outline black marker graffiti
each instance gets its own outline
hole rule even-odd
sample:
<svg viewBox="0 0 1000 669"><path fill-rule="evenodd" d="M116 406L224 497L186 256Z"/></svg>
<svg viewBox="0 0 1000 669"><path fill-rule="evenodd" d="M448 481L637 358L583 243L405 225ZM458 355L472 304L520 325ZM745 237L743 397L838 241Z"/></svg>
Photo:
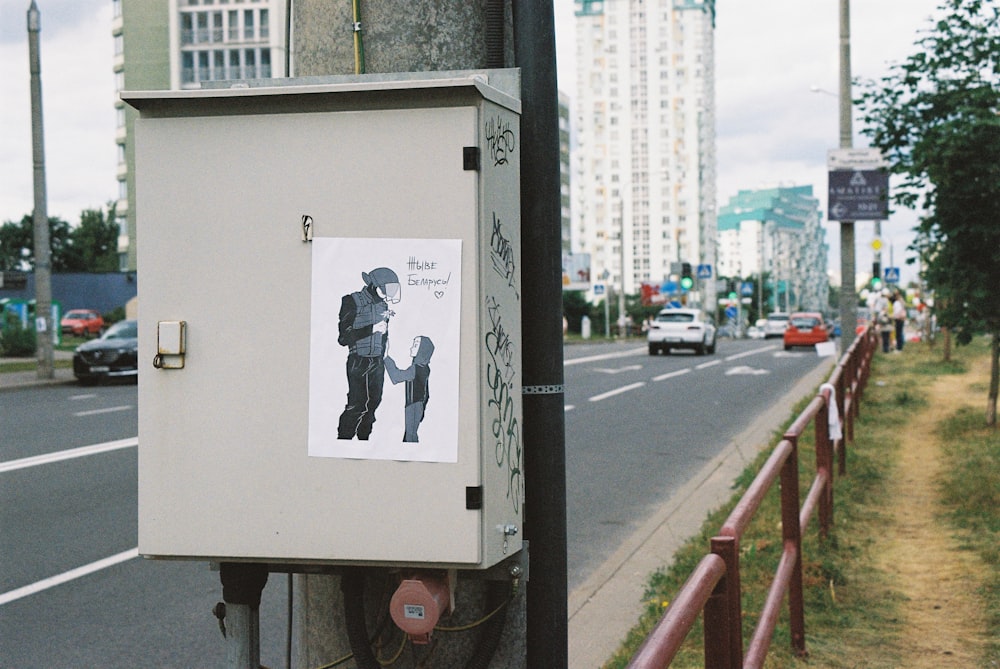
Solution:
<svg viewBox="0 0 1000 669"><path fill-rule="evenodd" d="M489 359L487 363L486 378L488 405L494 412L492 424L492 434L495 440L495 454L497 467L506 470L508 485L507 495L515 512L519 511L520 502L523 492L522 448L519 424L511 391L513 387L513 342L503 326L499 303L492 296L487 299L487 308L491 322L491 329L486 334L484 343Z"/></svg>
<svg viewBox="0 0 1000 669"><path fill-rule="evenodd" d="M508 284L511 288L515 288L516 266L513 246L508 238L504 236L500 220L494 211L490 247L490 256L493 268Z"/></svg>
<svg viewBox="0 0 1000 669"><path fill-rule="evenodd" d="M508 154L514 151L515 143L515 135L510 125L510 121L505 121L501 116L486 120L485 128L486 138L489 146L489 150L494 162L494 166L504 165L508 164Z"/></svg>

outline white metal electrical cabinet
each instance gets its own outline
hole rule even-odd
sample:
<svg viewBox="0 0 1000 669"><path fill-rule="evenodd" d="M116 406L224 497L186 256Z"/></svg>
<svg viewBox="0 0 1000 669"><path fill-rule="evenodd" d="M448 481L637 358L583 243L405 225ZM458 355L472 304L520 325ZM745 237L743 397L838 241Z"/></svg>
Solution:
<svg viewBox="0 0 1000 669"><path fill-rule="evenodd" d="M484 569L520 550L524 479L521 431L519 112L516 71L488 71L404 79L353 77L315 84L233 89L124 93L123 99L141 112L136 124L136 188L139 295L139 551L149 557L314 564L430 565Z"/></svg>

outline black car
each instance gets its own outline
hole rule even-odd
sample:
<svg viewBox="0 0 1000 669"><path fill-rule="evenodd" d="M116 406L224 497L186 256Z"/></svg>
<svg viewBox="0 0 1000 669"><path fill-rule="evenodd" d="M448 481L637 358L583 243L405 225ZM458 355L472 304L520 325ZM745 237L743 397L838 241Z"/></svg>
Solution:
<svg viewBox="0 0 1000 669"><path fill-rule="evenodd" d="M73 361L74 375L81 383L95 383L104 378L113 377L136 377L138 373L138 365L137 320L125 320L114 324L98 339L83 344L75 349Z"/></svg>

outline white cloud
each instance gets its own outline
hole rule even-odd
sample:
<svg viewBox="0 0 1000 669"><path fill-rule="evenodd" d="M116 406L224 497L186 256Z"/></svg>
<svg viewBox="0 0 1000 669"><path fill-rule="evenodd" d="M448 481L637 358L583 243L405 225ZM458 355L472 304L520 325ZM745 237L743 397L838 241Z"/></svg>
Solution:
<svg viewBox="0 0 1000 669"><path fill-rule="evenodd" d="M811 185L826 212L827 150L839 146L839 4L838 0L770 0L761 3L744 0L716 0L717 19L715 37L718 205L722 206L740 190L793 185ZM927 18L934 13L939 0L854 0L851 9L851 65L854 78L877 79L885 73L890 62L900 62L916 51L917 30L927 29ZM556 0L557 42L561 88L571 95L575 86L572 1ZM904 249L910 242L917 215L904 210L882 223L883 267L889 263L888 250L892 245L894 263L902 267L904 280L915 277L915 270L903 265ZM869 221L856 224L856 267L859 272L870 272L873 256L871 248L874 226ZM840 274L840 224L830 223L827 238L831 248L830 269ZM856 118L854 146L866 146ZM814 86L827 92L812 92Z"/></svg>
<svg viewBox="0 0 1000 669"><path fill-rule="evenodd" d="M838 111L835 97L809 92L812 85L836 92L839 78L838 0L717 0L716 59L718 170L718 198L721 206L740 189L781 185L813 185L825 208L826 150L838 144ZM117 196L111 5L107 0L38 0L42 15L41 49L48 200L48 213L76 223L82 209L100 207ZM26 25L27 0L0 0L0 79L6 85L0 119L0 220L18 220L33 208L28 55ZM914 42L939 0L856 0L852 4L852 69L855 77L876 78L885 72L887 61L901 61L915 51ZM575 88L575 32L572 0L554 0L560 89L572 96ZM885 242L892 245L899 266L916 216L902 212L883 225ZM858 224L858 269L871 265L871 223ZM839 225L830 224L831 268L838 271Z"/></svg>
<svg viewBox="0 0 1000 669"><path fill-rule="evenodd" d="M41 14L40 51L47 201L48 214L76 224L82 209L102 208L117 195L114 100L115 94L112 68L111 3L87 1L78 4L91 9L83 14L75 3L40 2ZM0 80L5 82L5 99L0 112L0 220L17 220L34 209L29 57L26 24L27 1L20 13L22 32L19 38L10 32L10 24L18 13L5 0L3 11L5 28L0 46Z"/></svg>

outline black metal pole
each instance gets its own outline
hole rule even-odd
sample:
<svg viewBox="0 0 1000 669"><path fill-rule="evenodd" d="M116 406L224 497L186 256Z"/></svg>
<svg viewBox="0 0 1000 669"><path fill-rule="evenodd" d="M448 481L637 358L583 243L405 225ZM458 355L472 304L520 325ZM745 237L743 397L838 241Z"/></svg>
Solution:
<svg viewBox="0 0 1000 669"><path fill-rule="evenodd" d="M560 198L560 170L558 128L558 102L553 3L536 0L513 0L515 65L521 69L521 182L522 328L524 397L525 537L530 543L530 577L527 588L527 666L557 669L568 666L565 440L563 381Z"/></svg>

